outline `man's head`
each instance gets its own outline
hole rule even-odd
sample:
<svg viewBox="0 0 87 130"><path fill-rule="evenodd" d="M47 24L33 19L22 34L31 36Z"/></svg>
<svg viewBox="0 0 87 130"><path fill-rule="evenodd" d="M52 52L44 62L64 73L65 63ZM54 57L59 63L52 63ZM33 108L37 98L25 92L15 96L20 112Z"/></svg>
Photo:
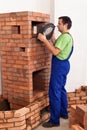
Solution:
<svg viewBox="0 0 87 130"><path fill-rule="evenodd" d="M57 26L59 31L61 32L65 32L71 28L72 24L72 23L71 19L67 16L62 16L60 17L59 18L58 22L58 26Z"/></svg>

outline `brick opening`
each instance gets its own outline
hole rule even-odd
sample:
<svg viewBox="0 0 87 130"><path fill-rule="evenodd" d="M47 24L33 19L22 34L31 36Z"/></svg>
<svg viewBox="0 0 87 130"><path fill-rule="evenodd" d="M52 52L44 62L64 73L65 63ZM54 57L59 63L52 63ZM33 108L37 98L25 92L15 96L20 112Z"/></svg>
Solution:
<svg viewBox="0 0 87 130"><path fill-rule="evenodd" d="M47 88L47 78L48 76L45 71L48 69L44 69L34 72L33 73L33 90L34 96L35 96L39 98L39 97L43 96L44 93L45 95Z"/></svg>
<svg viewBox="0 0 87 130"><path fill-rule="evenodd" d="M4 99L0 101L0 111L7 111L11 110L10 107L10 102L9 104L8 100Z"/></svg>
<svg viewBox="0 0 87 130"><path fill-rule="evenodd" d="M13 25L12 28L12 34L20 34L20 26L16 25Z"/></svg>
<svg viewBox="0 0 87 130"><path fill-rule="evenodd" d="M20 47L20 52L25 52L25 47Z"/></svg>

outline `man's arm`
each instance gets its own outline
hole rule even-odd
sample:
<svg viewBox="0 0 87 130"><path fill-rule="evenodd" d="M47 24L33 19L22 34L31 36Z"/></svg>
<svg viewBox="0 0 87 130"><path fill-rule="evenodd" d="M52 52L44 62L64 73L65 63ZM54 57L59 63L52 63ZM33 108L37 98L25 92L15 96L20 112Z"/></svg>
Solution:
<svg viewBox="0 0 87 130"><path fill-rule="evenodd" d="M60 53L61 51L61 50L50 44L50 43L43 34L39 33L38 35L38 39L43 42L50 52L54 55L56 55Z"/></svg>

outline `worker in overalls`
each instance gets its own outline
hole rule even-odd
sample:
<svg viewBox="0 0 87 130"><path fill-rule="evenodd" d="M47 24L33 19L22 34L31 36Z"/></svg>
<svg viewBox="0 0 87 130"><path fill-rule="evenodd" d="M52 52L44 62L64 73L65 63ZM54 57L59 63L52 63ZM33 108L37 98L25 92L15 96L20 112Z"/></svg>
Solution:
<svg viewBox="0 0 87 130"><path fill-rule="evenodd" d="M68 72L69 74L70 68L70 64L69 59L73 51L73 39L69 32L70 27L71 29L72 23L71 19L67 16L60 16L58 20L58 26L57 24L58 29L61 33L60 35L55 41L54 45L50 44L50 43L43 34L39 33L38 35L38 39L42 41L48 49L53 54L52 59L51 73L49 87L49 92L50 110L50 118L48 122L43 123L43 127L47 127L45 128L59 126L60 124L60 117L66 119L68 119L68 115L67 108L68 108L67 93L65 88L67 77ZM54 41L54 38L51 39Z"/></svg>

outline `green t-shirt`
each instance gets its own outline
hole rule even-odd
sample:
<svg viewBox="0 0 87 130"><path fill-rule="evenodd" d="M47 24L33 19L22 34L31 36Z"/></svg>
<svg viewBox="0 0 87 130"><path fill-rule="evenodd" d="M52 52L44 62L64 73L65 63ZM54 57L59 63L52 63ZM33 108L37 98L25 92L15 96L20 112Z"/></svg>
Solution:
<svg viewBox="0 0 87 130"><path fill-rule="evenodd" d="M55 43L55 47L60 49L62 51L57 55L56 56L57 58L61 60L63 60L67 59L71 51L73 43L73 40L71 35L67 33L64 33L60 35L57 39Z"/></svg>

